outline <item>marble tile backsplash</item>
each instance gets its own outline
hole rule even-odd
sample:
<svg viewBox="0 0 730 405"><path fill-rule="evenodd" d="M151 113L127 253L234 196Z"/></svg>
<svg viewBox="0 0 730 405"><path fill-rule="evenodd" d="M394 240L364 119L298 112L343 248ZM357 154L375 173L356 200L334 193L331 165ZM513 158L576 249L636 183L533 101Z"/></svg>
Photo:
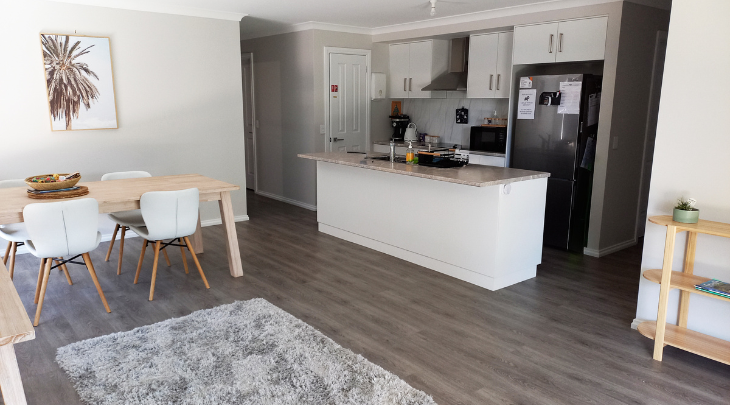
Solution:
<svg viewBox="0 0 730 405"><path fill-rule="evenodd" d="M470 127L482 124L485 117L491 117L496 109L498 117L507 117L509 105L507 99L468 99L449 98L445 99L403 99L403 112L410 116L412 122L416 123L419 134L424 132L430 135L437 135L441 137L441 142L448 143L455 143L467 146L469 142ZM463 107L469 109L469 124L455 124L456 109Z"/></svg>

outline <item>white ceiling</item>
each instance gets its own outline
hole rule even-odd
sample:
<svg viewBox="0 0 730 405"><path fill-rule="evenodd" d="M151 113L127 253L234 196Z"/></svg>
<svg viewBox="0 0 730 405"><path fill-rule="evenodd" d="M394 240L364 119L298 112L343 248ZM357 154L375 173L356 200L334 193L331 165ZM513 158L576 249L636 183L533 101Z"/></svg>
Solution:
<svg viewBox="0 0 730 405"><path fill-rule="evenodd" d="M429 0L51 0L62 2L166 13L198 16L231 20L241 20L241 38L247 38L308 28L321 28L353 32L378 33L405 29L410 25L439 24L450 22L457 16L461 18L476 18L485 13L497 13L501 15L602 3L622 0L437 0L437 15L431 18ZM626 0L669 9L672 0Z"/></svg>

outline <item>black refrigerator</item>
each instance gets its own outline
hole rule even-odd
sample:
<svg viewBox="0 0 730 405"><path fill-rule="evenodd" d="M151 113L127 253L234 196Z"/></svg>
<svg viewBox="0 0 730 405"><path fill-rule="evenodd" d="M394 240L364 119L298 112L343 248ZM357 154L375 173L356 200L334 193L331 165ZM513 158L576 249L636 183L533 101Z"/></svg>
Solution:
<svg viewBox="0 0 730 405"><path fill-rule="evenodd" d="M519 77L519 94L517 106L517 114L511 152L511 167L551 173L548 180L543 245L581 253L586 245L590 211L593 171L601 91L601 76L583 74Z"/></svg>

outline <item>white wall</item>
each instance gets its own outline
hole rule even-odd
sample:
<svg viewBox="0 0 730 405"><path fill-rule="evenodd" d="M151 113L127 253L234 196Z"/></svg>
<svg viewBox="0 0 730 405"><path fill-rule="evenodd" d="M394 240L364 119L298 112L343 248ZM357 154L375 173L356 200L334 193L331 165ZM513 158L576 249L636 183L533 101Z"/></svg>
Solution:
<svg viewBox="0 0 730 405"><path fill-rule="evenodd" d="M730 188L728 178L730 171L730 132L727 125L730 101L722 81L713 82L730 69L730 25L726 22L730 11L730 2L723 0L681 0L673 2L652 175L648 211L649 215L670 214L677 198L683 196L697 199L701 219L730 223ZM688 327L730 341L730 304L694 294L691 298ZM695 274L730 281L730 239L699 234L695 263ZM642 269L661 268L666 228L647 223L642 264ZM657 312L659 286L641 278L636 318L654 320ZM676 271L682 269L686 234L678 237L673 267ZM671 293L667 322L676 322L678 294L676 290Z"/></svg>
<svg viewBox="0 0 730 405"><path fill-rule="evenodd" d="M0 146L0 179L19 178L48 172L80 171L84 181L95 181L108 171L144 170L156 175L197 173L245 187L243 118L239 31L237 22L30 0L2 2L0 13L0 52L3 56L0 65ZM66 132L51 132L39 33L75 34L84 35L110 37L114 73L119 129ZM200 207L203 222L220 219L217 203L205 203ZM235 216L246 215L245 192L232 192Z"/></svg>

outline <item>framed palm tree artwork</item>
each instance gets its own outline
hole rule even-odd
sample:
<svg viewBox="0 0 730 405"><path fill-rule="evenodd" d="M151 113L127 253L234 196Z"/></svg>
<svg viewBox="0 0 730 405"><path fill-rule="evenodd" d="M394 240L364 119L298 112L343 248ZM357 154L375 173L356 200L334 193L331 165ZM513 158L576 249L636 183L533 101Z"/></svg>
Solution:
<svg viewBox="0 0 730 405"><path fill-rule="evenodd" d="M116 109L110 41L108 37L100 37L48 34L41 34L41 41L52 131L114 129L118 128Z"/></svg>

